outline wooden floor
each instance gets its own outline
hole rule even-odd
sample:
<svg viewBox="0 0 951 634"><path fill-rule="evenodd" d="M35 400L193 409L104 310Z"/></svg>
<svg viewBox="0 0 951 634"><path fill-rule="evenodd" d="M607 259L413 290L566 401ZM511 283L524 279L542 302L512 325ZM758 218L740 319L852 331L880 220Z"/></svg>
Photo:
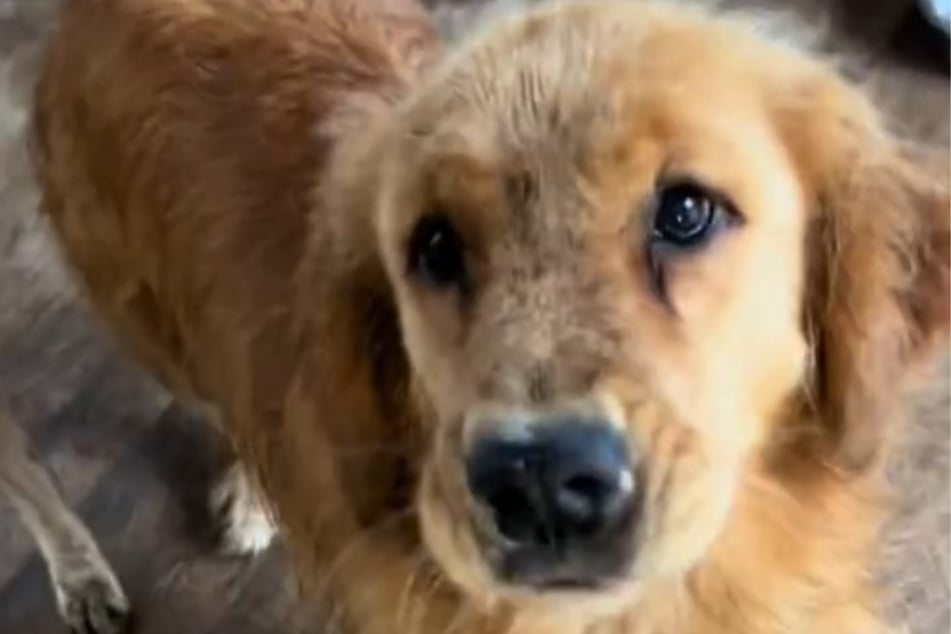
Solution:
<svg viewBox="0 0 951 634"><path fill-rule="evenodd" d="M254 562L220 559L209 554L207 528L201 514L204 492L221 454L215 438L168 403L168 398L118 355L76 301L34 214L35 196L22 148L22 123L37 50L56 0L0 0L0 405L9 407L28 431L37 451L57 474L66 495L90 525L114 563L136 609L138 631L147 634L319 632L318 615L299 601L279 548ZM950 628L948 581L948 393L947 377L922 409L903 462L895 469L905 506L883 557L886 578L896 594L895 613L916 634L942 634ZM791 7L814 23L825 8L840 46L850 51L851 71L874 82L883 103L910 133L947 146L949 137L949 86L946 68L928 61L917 37L894 38L902 2L734 0L726 4ZM43 566L11 513L0 509L0 634L42 634L60 632ZM457 25L460 19L457 2L440 7L446 20Z"/></svg>

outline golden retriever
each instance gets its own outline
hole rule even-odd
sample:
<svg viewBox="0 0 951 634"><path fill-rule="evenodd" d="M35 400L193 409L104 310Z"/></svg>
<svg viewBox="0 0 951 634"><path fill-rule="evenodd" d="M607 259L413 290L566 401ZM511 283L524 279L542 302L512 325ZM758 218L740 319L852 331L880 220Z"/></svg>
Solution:
<svg viewBox="0 0 951 634"><path fill-rule="evenodd" d="M498 17L453 50L444 50L426 14L409 1L311 0L71 0L52 44L35 102L36 157L48 214L93 303L127 347L179 394L213 405L292 548L297 570L334 625L353 634L869 634L886 631L869 574L877 533L888 507L880 477L907 377L947 337L949 321L948 172L928 153L893 136L868 99L823 61L764 37L742 19L661 3L568 0Z"/></svg>
<svg viewBox="0 0 951 634"><path fill-rule="evenodd" d="M0 501L9 501L37 546L46 567L56 599L57 610L72 634L118 634L126 629L129 623L129 602L115 573L104 556L89 529L64 500L52 475L33 454L27 437L15 422L4 412L0 412Z"/></svg>

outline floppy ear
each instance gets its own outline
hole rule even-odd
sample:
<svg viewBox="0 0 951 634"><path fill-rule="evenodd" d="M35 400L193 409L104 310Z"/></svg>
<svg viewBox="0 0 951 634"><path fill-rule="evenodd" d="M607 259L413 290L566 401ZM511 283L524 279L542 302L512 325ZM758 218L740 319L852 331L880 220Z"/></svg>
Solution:
<svg viewBox="0 0 951 634"><path fill-rule="evenodd" d="M949 291L949 264L951 253L948 162L945 157L905 147L885 129L868 101L855 89L837 79L825 77L797 95L798 125L788 130L794 154L807 183L814 207L806 240L808 268L805 291L806 328L814 356L810 388L811 405L821 422L825 459L847 472L862 471L881 457L889 419L900 402L901 387L915 365L929 357L948 336L951 302Z"/></svg>

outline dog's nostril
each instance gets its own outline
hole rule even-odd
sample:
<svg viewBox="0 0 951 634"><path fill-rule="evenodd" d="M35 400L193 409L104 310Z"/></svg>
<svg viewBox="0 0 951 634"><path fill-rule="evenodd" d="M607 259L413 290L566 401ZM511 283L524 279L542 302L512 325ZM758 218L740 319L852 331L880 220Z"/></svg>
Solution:
<svg viewBox="0 0 951 634"><path fill-rule="evenodd" d="M493 513L499 532L507 538L516 542L523 543L535 540L541 529L531 501L522 487L508 486L500 489L488 495L485 501Z"/></svg>
<svg viewBox="0 0 951 634"><path fill-rule="evenodd" d="M597 528L598 520L611 496L614 491L610 483L591 475L580 475L569 478L557 490L555 496L555 507L565 520L572 522L582 531L589 532Z"/></svg>

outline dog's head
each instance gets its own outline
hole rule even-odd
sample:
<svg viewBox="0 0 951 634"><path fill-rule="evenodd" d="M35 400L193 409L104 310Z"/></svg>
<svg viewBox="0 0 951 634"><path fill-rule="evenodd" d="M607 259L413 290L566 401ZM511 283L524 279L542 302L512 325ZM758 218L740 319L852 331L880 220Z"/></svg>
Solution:
<svg viewBox="0 0 951 634"><path fill-rule="evenodd" d="M610 606L657 579L694 567L729 525L732 505L748 469L771 470L793 453L849 477L876 462L891 401L904 369L948 327L948 242L947 173L936 178L886 131L868 100L819 62L761 39L750 29L685 10L618 3L574 3L541 9L492 28L451 57L402 105L379 158L383 175L376 208L376 235L398 311L402 341L423 412L417 512L426 545L448 575L475 598L537 601L567 596Z"/></svg>

